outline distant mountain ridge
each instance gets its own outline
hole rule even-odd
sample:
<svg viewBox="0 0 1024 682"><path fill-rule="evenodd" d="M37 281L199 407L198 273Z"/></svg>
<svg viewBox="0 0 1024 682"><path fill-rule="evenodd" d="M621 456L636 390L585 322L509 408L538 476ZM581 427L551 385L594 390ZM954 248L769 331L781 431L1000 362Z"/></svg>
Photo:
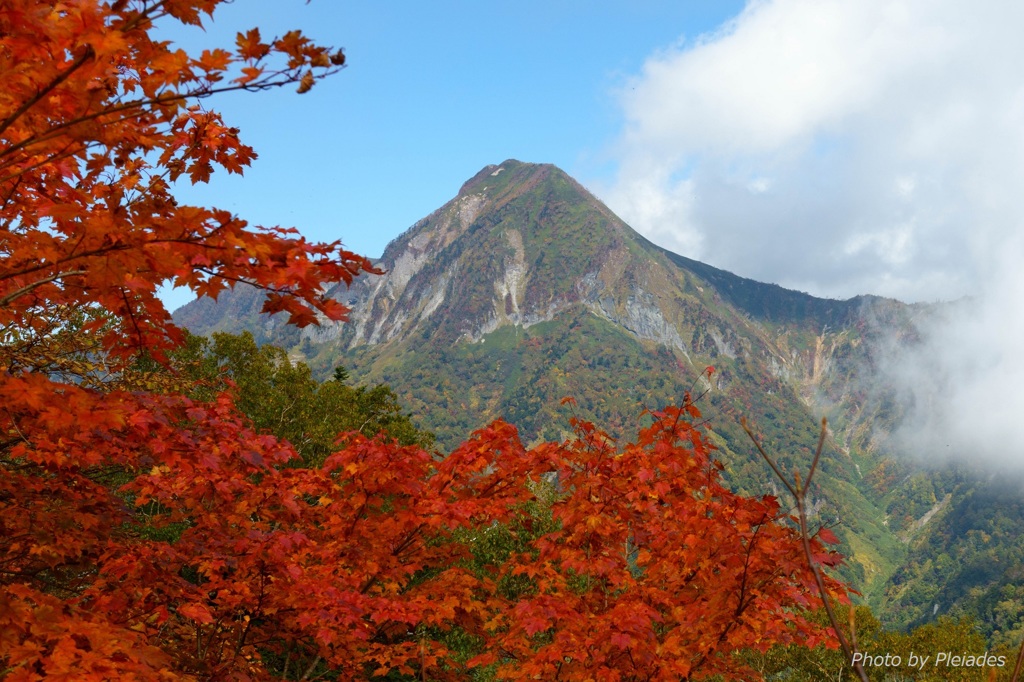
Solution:
<svg viewBox="0 0 1024 682"><path fill-rule="evenodd" d="M887 582L905 563L914 541L931 533L933 506L963 482L916 471L893 454L878 434L900 418L876 355L878 340L901 328L911 336L922 307L866 295L839 302L750 280L668 251L642 237L556 166L510 160L483 169L464 184L457 196L388 244L379 262L386 275L365 277L329 293L352 309L348 322L299 331L258 313L262 299L255 290L239 287L213 301L197 301L175 312L175 321L196 333L251 331L260 340L284 347L326 379L340 363L360 382L388 382L420 424L436 433L442 448L450 447L487 422L500 416L517 425L525 442L562 437L569 426L561 397L574 396L578 416L593 420L616 437L629 436L643 410L680 401L685 391L703 395L700 405L732 486L751 495L779 491L738 425L741 415L751 421L786 467L805 469L822 414L828 416L834 435L820 469L814 502L822 521L840 523L837 530L851 559L845 575L875 606L885 609ZM701 374L709 364L717 369L709 380Z"/></svg>
<svg viewBox="0 0 1024 682"><path fill-rule="evenodd" d="M503 328L524 330L582 311L607 322L638 341L669 350L696 376L709 364L720 364L719 382L728 382L733 374L732 360L748 358L768 374L759 380L767 384L780 380L808 400L828 384L834 346L845 338L842 331L879 316L908 315L910 309L894 301L862 296L845 301L824 299L743 278L663 249L643 238L556 166L509 161L485 168L464 184L454 199L390 242L380 260L385 276L359 278L350 289L338 288L331 294L353 309L346 324L329 323L299 332L258 314L261 298L254 290L235 289L216 303L201 300L175 312L175 320L197 333L250 330L260 339L299 350L324 377L335 360L350 363L355 374L381 379L393 356L414 338L427 344L445 344L445 351L460 343L477 342ZM491 409L483 417L497 416Z"/></svg>

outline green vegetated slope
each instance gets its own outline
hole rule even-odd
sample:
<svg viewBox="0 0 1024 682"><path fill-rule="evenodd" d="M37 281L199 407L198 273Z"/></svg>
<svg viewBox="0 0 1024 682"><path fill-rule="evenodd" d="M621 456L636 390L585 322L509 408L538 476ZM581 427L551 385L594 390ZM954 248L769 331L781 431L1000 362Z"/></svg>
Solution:
<svg viewBox="0 0 1024 682"><path fill-rule="evenodd" d="M894 574L943 585L940 575L912 570L906 559L939 523L934 507L958 484L901 460L880 435L899 422L899 409L877 352L880 338L912 337L917 308L870 296L837 302L754 282L661 249L642 238L566 174L552 166L507 161L484 169L463 186L457 197L391 242L380 260L385 276L364 278L332 294L353 309L348 323L282 334L273 321L257 315L253 294L233 291L215 305L199 301L176 313L176 319L196 332L248 330L306 360L323 379L343 364L360 383L387 382L422 426L435 434L442 452L491 419L502 417L518 426L524 442L563 437L574 412L618 437L631 435L643 410L681 401L686 390L697 398L731 485L749 495L781 491L739 425L745 417L786 470L807 469L823 414L833 427L812 497L818 520L833 525L850 559L844 575L884 617L903 623L906 601L888 579ZM575 398L575 408L560 404L566 395ZM711 364L716 370L708 380L701 372Z"/></svg>
<svg viewBox="0 0 1024 682"><path fill-rule="evenodd" d="M1014 648L1024 637L1024 535L1020 526L1024 515L1024 486L1020 480L979 480L977 476L958 471L945 471L940 477L951 491L939 498L927 530L913 539L908 558L892 578L884 596L893 625L911 627L932 621L938 613L975 619L982 633L996 644Z"/></svg>

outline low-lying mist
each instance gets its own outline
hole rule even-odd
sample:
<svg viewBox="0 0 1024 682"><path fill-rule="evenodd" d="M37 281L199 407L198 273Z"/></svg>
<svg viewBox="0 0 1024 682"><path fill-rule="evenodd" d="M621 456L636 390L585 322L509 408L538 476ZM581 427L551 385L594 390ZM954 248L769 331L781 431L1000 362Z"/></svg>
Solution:
<svg viewBox="0 0 1024 682"><path fill-rule="evenodd" d="M952 460L996 471L1024 472L1024 313L1024 270L1020 266L1020 245L1016 240L1008 242L977 295L934 306L915 320L921 340L917 343L890 343L883 354L882 373L893 382L904 417L894 437L898 447L928 463L945 463Z"/></svg>

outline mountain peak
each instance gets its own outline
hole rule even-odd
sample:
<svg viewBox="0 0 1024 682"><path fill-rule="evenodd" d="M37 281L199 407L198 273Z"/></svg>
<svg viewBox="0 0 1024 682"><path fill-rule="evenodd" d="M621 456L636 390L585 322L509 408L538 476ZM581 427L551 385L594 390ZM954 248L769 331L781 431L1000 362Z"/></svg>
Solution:
<svg viewBox="0 0 1024 682"><path fill-rule="evenodd" d="M405 335L429 318L432 324L441 324L451 339L475 338L505 324L531 325L580 300L580 282L589 276L594 280L606 260L616 253L624 257L625 243L640 237L565 172L551 164L533 164L511 159L484 167L462 186L457 196L390 243L382 256L382 267L389 272L385 279L362 289L368 303L352 319L350 344L374 344Z"/></svg>
<svg viewBox="0 0 1024 682"><path fill-rule="evenodd" d="M542 185L547 180L556 179L570 184L593 198L566 173L552 164L540 164L523 162L513 159L509 159L499 164L492 164L485 167L463 184L455 200L468 196L484 196L496 206Z"/></svg>
<svg viewBox="0 0 1024 682"><path fill-rule="evenodd" d="M645 240L574 179L554 165L509 160L486 166L464 183L456 197L393 240L378 261L386 276L359 278L351 288L340 287L332 294L354 310L346 326L325 323L320 329L302 332L315 343L337 340L349 348L388 342L440 325L450 340L479 339L504 325L529 326L580 306L599 316L612 320L643 338L687 353L687 344L673 320L683 314L665 302L663 292L681 290L708 303L721 298L755 319L778 322L815 319L813 326L841 323L857 313L859 302L826 301L778 287L754 282L669 252ZM210 318L211 302L177 314L177 319ZM222 325L192 324L202 334ZM245 310L252 310L261 298L254 293ZM269 319L257 326L274 325Z"/></svg>
<svg viewBox="0 0 1024 682"><path fill-rule="evenodd" d="M458 192L459 196L466 194L483 191L490 185L494 185L498 182L498 178L504 173L517 176L521 179L525 175L529 175L546 168L551 169L556 167L550 164L542 164L526 163L513 159L508 159L499 164L490 164L486 166L464 183ZM501 185L506 184L509 178L501 178Z"/></svg>

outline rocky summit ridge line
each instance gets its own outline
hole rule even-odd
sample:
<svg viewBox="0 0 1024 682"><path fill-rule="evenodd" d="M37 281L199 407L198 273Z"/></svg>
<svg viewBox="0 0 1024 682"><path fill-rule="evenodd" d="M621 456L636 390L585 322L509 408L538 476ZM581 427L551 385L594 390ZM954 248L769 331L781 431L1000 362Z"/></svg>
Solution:
<svg viewBox="0 0 1024 682"><path fill-rule="evenodd" d="M882 435L900 418L876 349L897 330L912 338L914 319L928 310L868 295L838 302L750 280L662 249L640 235L556 166L509 160L483 169L463 185L456 197L390 242L377 264L386 274L366 277L329 293L352 309L349 322L297 330L260 314L261 296L242 286L214 301L200 300L175 311L175 320L195 333L251 331L259 341L282 346L325 379L342 364L356 381L389 383L420 425L435 432L442 450L464 439L470 431L499 416L517 425L525 442L563 437L569 416L560 398L574 396L578 416L594 421L614 436L629 436L643 410L679 402L686 391L704 395L699 404L731 485L747 495L779 492L738 425L741 415L751 421L786 469L806 468L821 416L828 416L833 430L813 495L820 522L833 523L850 560L843 575L878 608L900 610L899 623L925 619L925 597L914 597L908 607L906 588L890 581L955 505L960 480L918 470L891 451ZM701 373L710 364L717 368L710 380Z"/></svg>

